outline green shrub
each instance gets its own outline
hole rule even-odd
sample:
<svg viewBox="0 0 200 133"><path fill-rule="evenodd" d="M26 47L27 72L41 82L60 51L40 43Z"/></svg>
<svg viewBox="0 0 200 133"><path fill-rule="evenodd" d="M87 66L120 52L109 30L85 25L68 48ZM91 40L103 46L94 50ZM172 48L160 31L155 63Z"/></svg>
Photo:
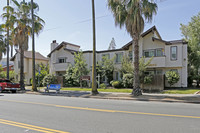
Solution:
<svg viewBox="0 0 200 133"><path fill-rule="evenodd" d="M112 83L115 81L111 80L113 81L110 81L110 85L112 86Z"/></svg>
<svg viewBox="0 0 200 133"><path fill-rule="evenodd" d="M121 88L122 86L121 82L119 81L113 81L112 83L112 87L117 88Z"/></svg>
<svg viewBox="0 0 200 133"><path fill-rule="evenodd" d="M153 76L152 75L148 75L144 77L144 84L151 84L153 80Z"/></svg>
<svg viewBox="0 0 200 133"><path fill-rule="evenodd" d="M43 80L43 86L47 86L49 84L56 84L57 82L55 81L57 81L55 76L53 74L49 74L45 76Z"/></svg>
<svg viewBox="0 0 200 133"><path fill-rule="evenodd" d="M100 88L105 89L107 88L105 87L107 87L105 83L101 83L103 84L100 84Z"/></svg>
<svg viewBox="0 0 200 133"><path fill-rule="evenodd" d="M122 83L125 88L132 88L133 86L133 74L124 74L123 76Z"/></svg>
<svg viewBox="0 0 200 133"><path fill-rule="evenodd" d="M170 87L179 81L180 77L178 73L174 71L170 71L166 72L165 76L166 74L166 78L168 82L170 85Z"/></svg>
<svg viewBox="0 0 200 133"><path fill-rule="evenodd" d="M66 72L66 74L64 76L64 86L67 87L77 87L81 85L79 83L76 79L75 81L75 77L73 75L73 71L74 69L72 65L70 64L67 69Z"/></svg>

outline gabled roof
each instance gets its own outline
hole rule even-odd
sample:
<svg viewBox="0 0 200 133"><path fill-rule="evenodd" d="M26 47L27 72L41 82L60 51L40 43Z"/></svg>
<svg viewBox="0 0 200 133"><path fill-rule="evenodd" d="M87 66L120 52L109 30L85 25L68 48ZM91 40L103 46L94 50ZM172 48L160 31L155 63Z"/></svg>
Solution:
<svg viewBox="0 0 200 133"><path fill-rule="evenodd" d="M35 52L35 59L38 60L43 60L48 61L49 59L45 57L41 54L39 52ZM32 51L24 51L24 58L32 59ZM20 53L19 50L16 50L16 54L9 60L14 61L17 53Z"/></svg>
<svg viewBox="0 0 200 133"><path fill-rule="evenodd" d="M147 35L152 32L156 31L156 33L160 39L162 39L156 27L157 26L154 26L152 27L143 33L142 32L141 37L143 37Z"/></svg>
<svg viewBox="0 0 200 133"><path fill-rule="evenodd" d="M121 48L123 49L129 49L129 46L132 45L132 41L129 42L125 45Z"/></svg>
<svg viewBox="0 0 200 133"><path fill-rule="evenodd" d="M163 42L167 45L177 44L178 43L187 44L189 43L183 40L177 40L167 41L153 37L152 40L155 41L155 40Z"/></svg>
<svg viewBox="0 0 200 133"><path fill-rule="evenodd" d="M171 40L173 41L169 41L169 43L174 44L179 43L188 44L188 42L184 40Z"/></svg>
<svg viewBox="0 0 200 133"><path fill-rule="evenodd" d="M64 46L69 45L74 46L80 48L80 47L81 46L77 45L63 41L63 42L50 52L47 56L50 57L53 52L55 52L55 51L60 49ZM68 50L69 50L69 49L68 48Z"/></svg>
<svg viewBox="0 0 200 133"><path fill-rule="evenodd" d="M152 27L146 31L141 34L141 37L144 37L150 33L154 31L156 31L157 36L161 39L162 39L156 27L157 26L154 26ZM132 45L132 41L129 42L125 45L121 48L123 49L128 49L129 46Z"/></svg>

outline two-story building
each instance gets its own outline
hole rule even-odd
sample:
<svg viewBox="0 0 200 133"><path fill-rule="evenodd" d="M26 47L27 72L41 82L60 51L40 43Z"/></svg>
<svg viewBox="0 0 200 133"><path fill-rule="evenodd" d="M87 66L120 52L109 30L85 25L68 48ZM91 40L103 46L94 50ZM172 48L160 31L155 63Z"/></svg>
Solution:
<svg viewBox="0 0 200 133"><path fill-rule="evenodd" d="M139 57L145 57L145 61L146 61L153 57L153 59L147 69L146 74L164 75L167 71L171 70L179 72L180 78L179 82L174 85L174 87L187 87L187 43L182 40L168 41L162 40L160 35L155 26L154 26L148 30L141 35L139 41ZM48 56L50 59L50 73L54 73L58 76L62 76L65 72L69 64L74 64L74 52L80 51L80 46L71 43L63 42L60 45L54 41L51 44L51 51ZM134 47L131 41L119 49L110 50L96 51L97 62L101 61L103 56L107 56L109 58L113 58L115 55L115 70L113 76L114 80L121 80L121 78L119 70L121 67L122 58L125 54L134 60ZM82 51L88 65L88 69L91 70L92 64L93 63L92 56L92 51ZM169 87L166 81L164 86ZM92 74L90 70L90 77Z"/></svg>
<svg viewBox="0 0 200 133"><path fill-rule="evenodd" d="M32 51L24 51L24 72L25 80L25 84L31 84L32 72ZM20 80L20 54L19 50L16 50L16 54L11 58L11 61L15 62L14 63L14 71L16 74L15 80L18 81ZM39 52L35 52L35 64L38 65L36 64L41 64L41 63L45 65L48 65L49 61L49 59L45 57L41 54Z"/></svg>

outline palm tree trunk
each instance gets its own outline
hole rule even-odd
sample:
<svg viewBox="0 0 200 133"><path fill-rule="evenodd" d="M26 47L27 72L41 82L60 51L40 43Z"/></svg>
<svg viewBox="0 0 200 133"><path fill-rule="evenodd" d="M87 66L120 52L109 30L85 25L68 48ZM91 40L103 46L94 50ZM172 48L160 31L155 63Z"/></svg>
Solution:
<svg viewBox="0 0 200 133"><path fill-rule="evenodd" d="M9 28L7 25L7 79L9 79ZM9 6L9 0L7 0L7 6ZM8 7L7 9L7 14L9 14ZM7 22L9 18L10 17L7 17Z"/></svg>
<svg viewBox="0 0 200 133"><path fill-rule="evenodd" d="M25 90L24 81L24 49L22 44L20 47L20 86L21 90Z"/></svg>
<svg viewBox="0 0 200 133"><path fill-rule="evenodd" d="M93 23L93 59L92 74L92 95L94 95L98 94L98 92L96 84L96 36L95 32L96 34L95 29L95 11L94 0L92 0L92 13L93 19L92 17Z"/></svg>
<svg viewBox="0 0 200 133"><path fill-rule="evenodd" d="M31 8L32 20L32 89L33 91L37 91L36 83L35 76L35 44L34 29L34 17L33 4L33 0L31 0L31 6L32 4Z"/></svg>
<svg viewBox="0 0 200 133"><path fill-rule="evenodd" d="M139 72L139 46L138 44L139 40L138 38L140 37L133 37L133 43L132 41L134 48L134 77L133 90L132 94L135 96L139 96L143 94L142 93L140 87Z"/></svg>

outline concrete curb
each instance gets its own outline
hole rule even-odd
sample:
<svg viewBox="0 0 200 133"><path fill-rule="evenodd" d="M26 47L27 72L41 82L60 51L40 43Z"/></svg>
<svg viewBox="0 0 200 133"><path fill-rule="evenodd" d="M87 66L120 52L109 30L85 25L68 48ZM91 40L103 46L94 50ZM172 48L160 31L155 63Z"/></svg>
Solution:
<svg viewBox="0 0 200 133"><path fill-rule="evenodd" d="M66 93L50 93L38 92L26 91L25 94L43 95L46 96L61 96L68 97L85 98L103 99L114 100L118 100L141 101L158 102L178 103L185 103L200 104L200 97L189 97L191 98L186 97L168 96L159 97L151 98L151 97L155 95L144 95L140 97L131 97L131 95L123 94L125 95L124 97L122 93L116 94L118 93L111 94L113 93L100 93L100 94L95 96L90 94L86 94L79 96L70 95ZM69 91L76 94L78 94L78 92L74 91ZM195 100L193 99L196 98Z"/></svg>

